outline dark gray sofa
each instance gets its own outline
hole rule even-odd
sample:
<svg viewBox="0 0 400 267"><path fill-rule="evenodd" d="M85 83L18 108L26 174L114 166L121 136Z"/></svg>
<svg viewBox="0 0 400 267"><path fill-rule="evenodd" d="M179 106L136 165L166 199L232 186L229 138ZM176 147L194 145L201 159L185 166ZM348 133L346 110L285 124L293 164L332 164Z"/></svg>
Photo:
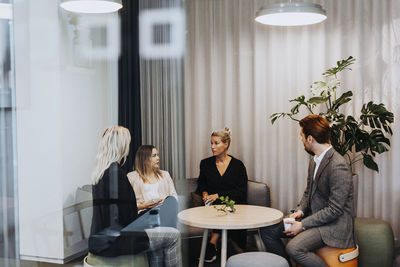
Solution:
<svg viewBox="0 0 400 267"><path fill-rule="evenodd" d="M248 196L247 200L249 205L256 205L269 207L271 206L270 193L270 188L265 183L248 180ZM195 191L197 187L197 178L189 178L185 180L180 180L175 182L176 189L179 195L185 198L180 200L181 204L186 208L191 207L191 193Z"/></svg>

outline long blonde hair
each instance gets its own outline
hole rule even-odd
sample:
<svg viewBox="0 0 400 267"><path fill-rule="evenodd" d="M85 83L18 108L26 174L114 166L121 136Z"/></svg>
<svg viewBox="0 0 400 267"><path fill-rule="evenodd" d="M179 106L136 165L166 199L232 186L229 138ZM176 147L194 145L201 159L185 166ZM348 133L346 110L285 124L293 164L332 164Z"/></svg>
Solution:
<svg viewBox="0 0 400 267"><path fill-rule="evenodd" d="M131 139L130 135L129 130L121 126L113 126L108 128L104 131L101 139L98 146L98 150L95 163L95 167L92 176L92 184L94 185L98 183L103 176L105 170L108 169L113 162L117 162L123 159L122 164L124 164L129 153L129 147Z"/></svg>
<svg viewBox="0 0 400 267"><path fill-rule="evenodd" d="M148 180L145 175L153 172L158 180L160 175L163 179L163 176L159 169L154 169L152 168L150 159L152 155L152 150L156 148L152 145L143 145L138 148L138 149L135 156L135 164L134 168L138 173L143 182L148 183Z"/></svg>

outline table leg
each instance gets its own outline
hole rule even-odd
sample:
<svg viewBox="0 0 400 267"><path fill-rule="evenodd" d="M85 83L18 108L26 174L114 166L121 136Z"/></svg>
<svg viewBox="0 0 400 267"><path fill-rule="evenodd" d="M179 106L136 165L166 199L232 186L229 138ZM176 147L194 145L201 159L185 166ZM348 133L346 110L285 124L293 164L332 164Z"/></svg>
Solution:
<svg viewBox="0 0 400 267"><path fill-rule="evenodd" d="M222 245L221 252L221 267L225 267L226 262L227 250L227 230L225 229L222 230L222 234L221 247Z"/></svg>
<svg viewBox="0 0 400 267"><path fill-rule="evenodd" d="M205 254L206 250L208 235L208 229L204 229L202 242L200 255L199 264L198 266L201 267L203 267L204 263Z"/></svg>

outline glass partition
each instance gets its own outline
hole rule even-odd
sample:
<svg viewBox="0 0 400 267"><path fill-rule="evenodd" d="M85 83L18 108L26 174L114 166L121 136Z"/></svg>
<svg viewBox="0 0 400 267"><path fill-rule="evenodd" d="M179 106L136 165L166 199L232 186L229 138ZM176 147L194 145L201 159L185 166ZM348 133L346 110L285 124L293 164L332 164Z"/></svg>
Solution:
<svg viewBox="0 0 400 267"><path fill-rule="evenodd" d="M12 9L11 2L2 0L0 3L0 265L8 267L9 259L18 258L18 240L17 236L18 232L17 186L16 173L16 148L15 127L16 123L15 118L16 113L15 106L15 95L13 45L13 32Z"/></svg>

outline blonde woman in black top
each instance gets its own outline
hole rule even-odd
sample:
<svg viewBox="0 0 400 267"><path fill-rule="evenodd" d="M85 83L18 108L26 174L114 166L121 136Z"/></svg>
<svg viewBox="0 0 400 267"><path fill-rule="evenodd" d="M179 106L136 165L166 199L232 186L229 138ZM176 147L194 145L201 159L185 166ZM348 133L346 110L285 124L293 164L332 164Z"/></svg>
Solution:
<svg viewBox="0 0 400 267"><path fill-rule="evenodd" d="M175 267L180 267L182 264L181 258L180 235L179 231L171 227L157 227L149 229L146 228L134 235L125 235L121 233L122 229L137 219L138 212L135 193L132 189L126 174L120 166L124 163L129 152L130 136L129 130L120 126L114 126L106 129L103 134L99 144L95 168L92 179L93 207L93 213L91 229L88 245L90 252L96 255L108 257L114 257L119 255L134 254L142 252L150 252L149 262L151 267L160 267L164 266Z"/></svg>
<svg viewBox="0 0 400 267"><path fill-rule="evenodd" d="M231 142L231 132L228 127L223 130L214 131L211 135L211 149L213 156L202 160L200 164L200 173L198 181L198 187L196 191L202 197L204 204L217 204L220 196L226 196L235 201L235 204L247 204L247 181L248 181L246 169L243 163L239 160L228 154L228 150ZM246 244L246 230L234 230L228 232L228 236L233 242L237 252L243 252ZM205 261L210 263L216 259L216 246L220 236L220 231L214 230L207 246Z"/></svg>

